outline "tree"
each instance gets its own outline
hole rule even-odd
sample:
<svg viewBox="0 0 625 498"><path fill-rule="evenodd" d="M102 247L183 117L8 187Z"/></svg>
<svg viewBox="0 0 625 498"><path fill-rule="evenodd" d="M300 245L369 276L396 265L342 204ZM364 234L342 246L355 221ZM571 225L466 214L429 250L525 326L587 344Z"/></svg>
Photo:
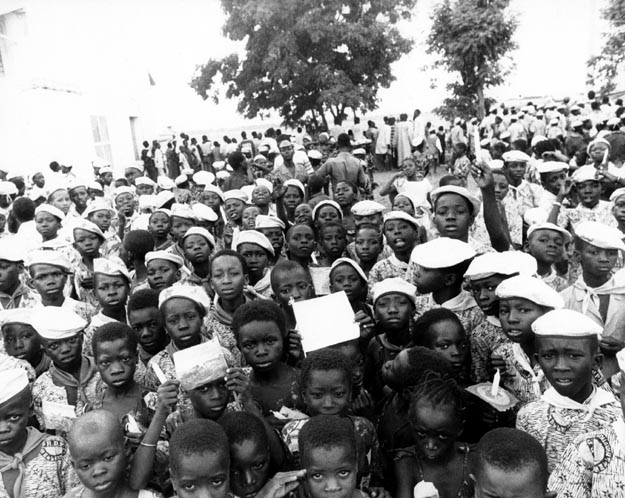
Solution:
<svg viewBox="0 0 625 498"><path fill-rule="evenodd" d="M610 0L609 4L602 12L602 16L609 24L609 29L604 35L604 42L601 54L590 58L587 64L590 71L588 82L591 86L600 85L600 93L608 93L614 90L616 87L614 82L625 60L625 0Z"/></svg>
<svg viewBox="0 0 625 498"><path fill-rule="evenodd" d="M456 74L460 79L446 86L452 95L444 101L444 106L438 110L443 114L467 117L474 116L483 117L485 113L485 90L490 87L500 85L513 67L508 54L517 47L513 39L518 21L506 11L510 0L445 0L434 9L432 26L428 39L428 53L438 54L439 59L434 65Z"/></svg>
<svg viewBox="0 0 625 498"><path fill-rule="evenodd" d="M277 110L286 123L295 123L309 112L316 123L319 118L327 125L325 115L328 110L334 118L341 117L347 108L354 110L374 110L377 105L377 92L382 87L387 88L393 80L391 65L411 49L413 42L401 35L397 27L398 21L409 19L416 0L222 0L222 5L228 17L223 29L224 35L233 40L245 40L245 57L241 60L235 53L220 60L210 60L199 68L190 84L203 99L211 97L217 102L220 97L219 87L225 85L225 98L239 98L238 111L249 119L266 110Z"/></svg>

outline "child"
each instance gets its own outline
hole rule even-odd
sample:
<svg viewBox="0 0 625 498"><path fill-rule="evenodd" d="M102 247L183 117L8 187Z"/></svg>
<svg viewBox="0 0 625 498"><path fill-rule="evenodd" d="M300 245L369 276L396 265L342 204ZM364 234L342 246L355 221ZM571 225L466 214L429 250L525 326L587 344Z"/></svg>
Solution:
<svg viewBox="0 0 625 498"><path fill-rule="evenodd" d="M20 275L23 269L23 248L18 244L8 238L4 240L0 240L0 309L4 310L16 308L33 308L39 306L39 300L37 294L31 289L21 282Z"/></svg>
<svg viewBox="0 0 625 498"><path fill-rule="evenodd" d="M42 430L55 430L66 433L67 427L62 423L49 428L48 422L55 422L58 416L52 416L43 409L43 404L57 404L71 407L76 415L80 415L89 401L93 399L98 378L96 367L92 358L82 354L83 333L87 325L83 319L67 309L59 307L45 307L33 311L32 324L39 336L45 353L51 360L50 368L37 378L33 386L34 411Z"/></svg>
<svg viewBox="0 0 625 498"><path fill-rule="evenodd" d="M365 383L370 389L375 401L381 400L385 392L383 380L381 376L381 368L383 364L392 359L402 350L411 345L411 321L415 311L415 287L399 277L386 279L376 284L372 290L373 304L379 332L368 344L365 369Z"/></svg>
<svg viewBox="0 0 625 498"><path fill-rule="evenodd" d="M270 282L270 278L271 270L268 266L270 261L274 256L274 249L270 241L261 232L254 230L247 230L241 232L237 240L236 250L246 261L248 281L251 287L255 293L268 299L273 298Z"/></svg>
<svg viewBox="0 0 625 498"><path fill-rule="evenodd" d="M329 275L330 283L330 289L332 293L336 292L345 291L354 312L358 321L367 317L373 318L373 312L371 307L366 304L367 292L367 284L366 275L357 263L348 258L340 258L333 262ZM373 320L367 322L367 329L373 329Z"/></svg>
<svg viewBox="0 0 625 498"><path fill-rule="evenodd" d="M409 410L411 428L415 446L397 457L394 467L398 498L412 498L415 485L423 481L432 483L442 498L454 497L473 498L473 483L469 477L470 471L469 466L470 448L457 441L462 431L464 423L464 413L463 392L453 379L445 378L430 371L414 389Z"/></svg>
<svg viewBox="0 0 625 498"><path fill-rule="evenodd" d="M368 276L374 265L383 258L384 250L389 248L384 245L381 229L378 226L366 223L359 225L356 230L353 245L354 253L349 255L353 259L358 262L364 273ZM349 245L348 247L348 255L349 253Z"/></svg>
<svg viewBox="0 0 625 498"><path fill-rule="evenodd" d="M151 358L166 347L169 341L158 306L159 292L153 289L143 289L133 293L129 298L127 306L128 322L135 334L135 339L138 344L138 357L145 367Z"/></svg>
<svg viewBox="0 0 625 498"><path fill-rule="evenodd" d="M202 286L209 295L214 294L209 284L210 276L210 270L209 265L210 256L215 247L215 239L207 229L199 227L192 227L183 236L181 244L184 250L185 257L193 269L193 273L187 277L188 283Z"/></svg>
<svg viewBox="0 0 625 498"><path fill-rule="evenodd" d="M163 250L147 252L145 258L147 273L147 282L150 289L160 291L173 285L181 279L181 273L184 266L184 262L183 258L176 254ZM135 288L136 293L140 288Z"/></svg>
<svg viewBox="0 0 625 498"><path fill-rule="evenodd" d="M273 184L269 181L263 178L255 179L255 186L253 189L251 198L252 202L259 210L259 214L268 215L273 212L275 215L275 209L272 205L271 200L272 200Z"/></svg>
<svg viewBox="0 0 625 498"><path fill-rule="evenodd" d="M576 311L564 309L550 311L533 322L531 327L536 337L536 358L551 386L539 400L527 404L519 411L516 424L518 428L534 436L546 450L550 472L561 458L567 446L582 434L603 428L622 417L621 409L614 395L603 389L593 385L593 367L599 367L602 356L598 351L598 340L603 328L590 318Z"/></svg>
<svg viewBox="0 0 625 498"><path fill-rule="evenodd" d="M536 169L540 176L540 181L543 188L542 196L539 203L539 207L548 213L551 213L554 202L558 202L557 197L562 192L560 203L564 197L564 192L568 193L573 182L567 178L567 172L569 168L568 164L564 162L552 161L536 161ZM566 189L564 187L566 182Z"/></svg>
<svg viewBox="0 0 625 498"><path fill-rule="evenodd" d="M120 216L120 224L122 224L124 233L129 230L133 221L138 218L139 214L136 210L136 206L137 204L135 196L134 188L129 186L120 186L115 188L113 195L113 204Z"/></svg>
<svg viewBox="0 0 625 498"><path fill-rule="evenodd" d="M139 229L129 231L124 237L122 249L120 255L129 268L132 268L131 288L133 289L139 286L144 286L147 282L147 271L145 263L145 257L148 252L152 251L153 245L153 239L149 231Z"/></svg>
<svg viewBox="0 0 625 498"><path fill-rule="evenodd" d="M330 222L335 222L342 223L343 213L341 207L337 202L329 200L324 200L315 205L312 211L312 217L313 223L316 229L319 229L321 225Z"/></svg>
<svg viewBox="0 0 625 498"><path fill-rule="evenodd" d="M342 219L341 223L345 229L350 239L352 241L356 225L351 209L358 199L356 199L358 191L356 186L351 182L343 180L338 182L336 185L334 193L334 198L341 208L342 212Z"/></svg>
<svg viewBox="0 0 625 498"><path fill-rule="evenodd" d="M311 498L325 498L329 493L330 489L334 495L344 498L363 498L369 496L358 489L358 474L359 468L358 447L353 424L346 418L335 416L320 415L311 419L302 429L299 435L298 446L302 467L306 472L303 485L307 495Z"/></svg>
<svg viewBox="0 0 625 498"><path fill-rule="evenodd" d="M241 229L242 231L249 230L254 230L256 217L261 214L260 209L255 205L251 205L245 207L242 213L242 218Z"/></svg>
<svg viewBox="0 0 625 498"><path fill-rule="evenodd" d="M4 426L2 442L0 446L0 466L1 464L0 495L9 497L48 498L52 496L61 496L78 483L69 458L66 441L61 437L42 433L33 427L28 426L29 419L32 414L33 397L26 372L21 369L10 369L2 371L2 382L0 390L0 418Z"/></svg>
<svg viewBox="0 0 625 498"><path fill-rule="evenodd" d="M469 152L467 144L463 142L457 142L454 146L455 159L452 166L452 172L460 181L463 187L466 187L468 176L471 170L471 161L468 157L468 152Z"/></svg>
<svg viewBox="0 0 625 498"><path fill-rule="evenodd" d="M291 303L306 300L315 297L314 290L310 274L303 266L294 261L288 260L279 264L272 270L270 279L272 290L276 300L286 317L288 331L293 330L296 325Z"/></svg>
<svg viewBox="0 0 625 498"><path fill-rule="evenodd" d="M50 245L51 241L57 242L58 233L62 226L61 224L65 216L61 210L49 204L42 204L35 209L35 225L37 232L41 235L43 243L47 243L50 247L56 247L56 245ZM64 245L68 241L62 240L60 245Z"/></svg>
<svg viewBox="0 0 625 498"><path fill-rule="evenodd" d="M283 185L284 189L279 192L283 195L277 199L277 207L279 214L282 207L285 212L284 214L289 222L290 223L295 223L295 208L306 201L306 190L303 184L298 179L290 179L285 181Z"/></svg>
<svg viewBox="0 0 625 498"><path fill-rule="evenodd" d="M563 300L553 289L537 278L525 276L515 276L501 283L496 290L496 294L499 299L499 316L504 333L509 340L495 348L491 358L494 366L501 366L502 385L515 395L522 404L537 400L547 387L544 375L537 365L535 345L535 336L532 330L532 325L535 320L549 311L563 307Z"/></svg>
<svg viewBox="0 0 625 498"><path fill-rule="evenodd" d="M237 345L246 364L250 366L252 370L250 376L250 392L252 396L259 404L264 417L270 417L272 411L279 412L282 407L301 409L298 381L299 370L287 365L284 361L286 349L287 330L284 315L277 304L264 301L253 301L243 305L236 310L232 320L232 329L236 337Z"/></svg>
<svg viewBox="0 0 625 498"><path fill-rule="evenodd" d="M549 475L545 451L536 439L530 435L516 429L504 428L497 428L483 436L476 448L471 477L474 483L476 497L513 497L555 498L555 493L547 492L547 482Z"/></svg>
<svg viewBox="0 0 625 498"><path fill-rule="evenodd" d="M311 261L311 257L313 253L315 244L315 233L311 227L311 226L304 224L296 224L289 229L286 236L286 249L289 260L295 261L307 269Z"/></svg>
<svg viewBox="0 0 625 498"><path fill-rule="evenodd" d="M68 192L73 205L70 209L70 216L75 216L77 217L82 216L86 209L89 196L86 184L83 183L76 179L75 181L71 182L69 186Z"/></svg>
<svg viewBox="0 0 625 498"><path fill-rule="evenodd" d="M224 192L236 189L240 189L244 186L249 185L253 183L253 177L251 168L248 168L245 156L240 151L235 151L228 154L227 163L232 169L230 176L227 178L223 188Z"/></svg>
<svg viewBox="0 0 625 498"><path fill-rule="evenodd" d="M121 239L118 233L112 227L112 221L116 214L115 210L111 208L110 204L103 200L96 200L88 205L84 214L87 220L97 225L105 235L106 239L101 249L104 255L108 255L113 254L118 255L119 249L121 245Z"/></svg>
<svg viewBox="0 0 625 498"><path fill-rule="evenodd" d="M504 163L503 169L507 176L510 187L510 191L509 195L515 200L520 207L521 213L538 206L542 195L542 190L540 186L534 183L526 181L527 166L531 159L528 155L519 150L511 150L503 154L502 158Z"/></svg>
<svg viewBox="0 0 625 498"><path fill-rule="evenodd" d="M380 203L370 200L364 200L355 203L351 208L351 212L353 216L356 227L366 224L372 224L379 227L381 226L383 219L383 213L386 208Z"/></svg>
<svg viewBox="0 0 625 498"><path fill-rule="evenodd" d="M93 270L94 260L101 257L100 248L105 239L104 235L98 226L86 220L84 220L73 229L74 246L80 254L81 258L77 266L74 270L74 285L78 300L86 302L99 309L99 304L95 295L94 286L94 277Z"/></svg>
<svg viewBox="0 0 625 498"><path fill-rule="evenodd" d="M401 211L405 212L411 216L414 217L416 213L415 205L411 198L404 194L398 194L394 199L392 205L392 211Z"/></svg>
<svg viewBox="0 0 625 498"><path fill-rule="evenodd" d="M32 311L23 308L3 311L0 319L2 324L1 327L4 349L9 356L21 359L27 361L33 368L37 377L49 369L51 362L49 357L44 354L39 336L31 324L31 319Z"/></svg>
<svg viewBox="0 0 625 498"><path fill-rule="evenodd" d="M172 205L171 216L171 225L170 234L174 243L167 250L167 251L177 255L184 259L185 255L182 243L184 236L189 229L195 225L196 221L195 215L190 207L186 204L176 204L178 203Z"/></svg>
<svg viewBox="0 0 625 498"><path fill-rule="evenodd" d="M100 311L94 316L85 332L85 339L83 346L85 354L92 355L91 340L96 329L107 323L116 322L126 323L126 304L130 290L130 276L126 268L122 263L103 258L96 258L94 262L94 279L95 293L100 306Z"/></svg>
<svg viewBox="0 0 625 498"><path fill-rule="evenodd" d="M154 251L168 249L173 243L170 236L171 228L171 213L168 209L162 208L156 208L149 217L148 230L151 233L154 240Z"/></svg>
<svg viewBox="0 0 625 498"><path fill-rule="evenodd" d="M569 286L567 280L557 274L554 265L561 261L564 256L565 247L571 242L571 236L568 231L554 224L553 223L537 223L530 226L527 231L527 239L525 243L525 250L537 260L537 275L548 285L558 292Z"/></svg>
<svg viewBox="0 0 625 498"><path fill-rule="evenodd" d="M224 206L228 219L228 220L224 228L224 241L226 248L229 248L241 229L242 225L242 215L248 199L246 194L240 190L229 190L223 194L225 201Z"/></svg>
<svg viewBox="0 0 625 498"><path fill-rule="evenodd" d="M369 273L369 285L370 291L376 283L388 278L396 277L400 277L409 281L407 274L409 267L410 256L415 246L418 242L418 234L419 226L415 219L401 211L391 211L384 216L383 233L387 243L393 252L392 255L374 264Z"/></svg>
<svg viewBox="0 0 625 498"><path fill-rule="evenodd" d="M85 414L76 420L71 429L68 439L72 464L82 485L75 488L66 494L64 498L80 498L91 495L95 498L104 498L114 496L126 496L140 498L160 498L160 494L143 489L137 492L131 488L126 476L129 453L121 426L115 415L105 410L97 410Z"/></svg>
<svg viewBox="0 0 625 498"><path fill-rule="evenodd" d="M327 267L332 265L335 260L342 257L347 246L347 233L343 225L333 222L323 224L318 231L319 240L318 243L319 257L317 261L317 265Z"/></svg>
<svg viewBox="0 0 625 498"><path fill-rule="evenodd" d="M270 242L273 248L274 252L269 262L269 266L274 267L277 263L286 259L283 255L283 249L285 240L284 235L285 224L277 217L260 215L256 218L255 229L264 235Z"/></svg>
<svg viewBox="0 0 625 498"><path fill-rule="evenodd" d="M57 208L66 216L69 211L71 206L71 202L69 194L66 188L60 187L54 189L49 193L47 201L48 203Z"/></svg>
<svg viewBox="0 0 625 498"><path fill-rule="evenodd" d="M427 201L430 193L433 189L432 185L426 177L428 173L428 168L427 163L423 160L410 157L405 159L401 165L401 171L392 176L390 180L380 190L379 195L383 196L388 195L393 200L397 194L403 194L409 197L414 202L419 203L423 201Z"/></svg>
<svg viewBox="0 0 625 498"><path fill-rule="evenodd" d="M306 224L312 227L313 225L313 217L312 215L313 211L309 204L303 203L297 206L295 210L294 216L294 220L296 224Z"/></svg>

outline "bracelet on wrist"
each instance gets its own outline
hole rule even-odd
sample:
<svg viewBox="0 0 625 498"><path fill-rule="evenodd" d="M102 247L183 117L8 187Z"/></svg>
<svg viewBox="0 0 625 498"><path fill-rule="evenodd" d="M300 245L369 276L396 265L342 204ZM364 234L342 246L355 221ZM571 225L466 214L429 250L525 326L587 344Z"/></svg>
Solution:
<svg viewBox="0 0 625 498"><path fill-rule="evenodd" d="M554 201L552 204L552 206L555 206L562 207L562 203L557 201Z"/></svg>
<svg viewBox="0 0 625 498"><path fill-rule="evenodd" d="M141 442L140 445L141 446L153 448L156 448L157 445L155 444L153 444Z"/></svg>

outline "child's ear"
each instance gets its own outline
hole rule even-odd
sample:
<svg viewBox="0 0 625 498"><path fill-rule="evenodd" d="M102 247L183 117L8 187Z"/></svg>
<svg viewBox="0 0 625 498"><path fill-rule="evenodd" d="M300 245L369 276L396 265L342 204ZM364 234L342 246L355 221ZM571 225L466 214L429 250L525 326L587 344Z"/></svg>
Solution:
<svg viewBox="0 0 625 498"><path fill-rule="evenodd" d="M527 239L523 244L523 248L524 252L529 253L529 242Z"/></svg>
<svg viewBox="0 0 625 498"><path fill-rule="evenodd" d="M179 281L181 278L181 271L182 270L178 269L175 274L176 276L176 281Z"/></svg>
<svg viewBox="0 0 625 498"><path fill-rule="evenodd" d="M456 283L457 279L457 278L456 274L452 273L446 273L443 278L444 283L445 287L450 287Z"/></svg>
<svg viewBox="0 0 625 498"><path fill-rule="evenodd" d="M602 369L601 368L603 364L604 355L602 353L599 353L595 354L593 362L594 366L598 369Z"/></svg>

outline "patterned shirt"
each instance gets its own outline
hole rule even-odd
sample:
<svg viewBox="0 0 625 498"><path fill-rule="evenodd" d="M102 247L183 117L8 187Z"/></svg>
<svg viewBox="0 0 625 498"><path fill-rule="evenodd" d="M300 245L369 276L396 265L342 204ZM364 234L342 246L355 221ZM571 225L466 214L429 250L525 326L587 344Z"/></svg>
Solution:
<svg viewBox="0 0 625 498"><path fill-rule="evenodd" d="M436 303L430 294L416 296L415 318L417 318L422 314L431 309L439 307L443 307L452 311L458 316L468 337L472 334L474 329L484 320L485 316L481 310L477 305L471 293L467 291L463 290L455 297L441 304Z"/></svg>
<svg viewBox="0 0 625 498"><path fill-rule="evenodd" d="M12 294L8 294L0 291L0 310L3 310L19 308L35 308L41 306L41 299L39 295L35 290L31 289L22 283L20 283Z"/></svg>
<svg viewBox="0 0 625 498"><path fill-rule="evenodd" d="M532 368L530 360L519 344L507 341L500 345L494 350L493 354L502 357L506 366L506 370L502 377L502 385L509 391L524 405L530 402L538 400L542 394L550 385L545 377L540 365L536 364Z"/></svg>
<svg viewBox="0 0 625 498"><path fill-rule="evenodd" d="M469 335L472 366L472 380L479 383L489 381L490 377L487 371L487 366L494 352L499 346L510 342L504 333L498 318L487 316Z"/></svg>
<svg viewBox="0 0 625 498"><path fill-rule="evenodd" d="M374 264L369 273L368 285L370 294L374 285L379 282L388 278L400 277L405 279L409 282L411 282L407 276L407 272L409 268L409 264L401 261L394 255L377 262Z"/></svg>
<svg viewBox="0 0 625 498"><path fill-rule="evenodd" d="M544 276L540 276L540 279L550 287L556 291L556 292L560 292L566 288L570 285L568 280L558 275L556 271L552 268L550 274Z"/></svg>
<svg viewBox="0 0 625 498"><path fill-rule="evenodd" d="M599 222L608 226L616 227L617 223L611 211L611 203L603 200L599 200L598 204L592 208L585 207L580 202L576 207L561 209L558 215L557 224L562 227L567 229L574 228L582 221L594 221Z"/></svg>

